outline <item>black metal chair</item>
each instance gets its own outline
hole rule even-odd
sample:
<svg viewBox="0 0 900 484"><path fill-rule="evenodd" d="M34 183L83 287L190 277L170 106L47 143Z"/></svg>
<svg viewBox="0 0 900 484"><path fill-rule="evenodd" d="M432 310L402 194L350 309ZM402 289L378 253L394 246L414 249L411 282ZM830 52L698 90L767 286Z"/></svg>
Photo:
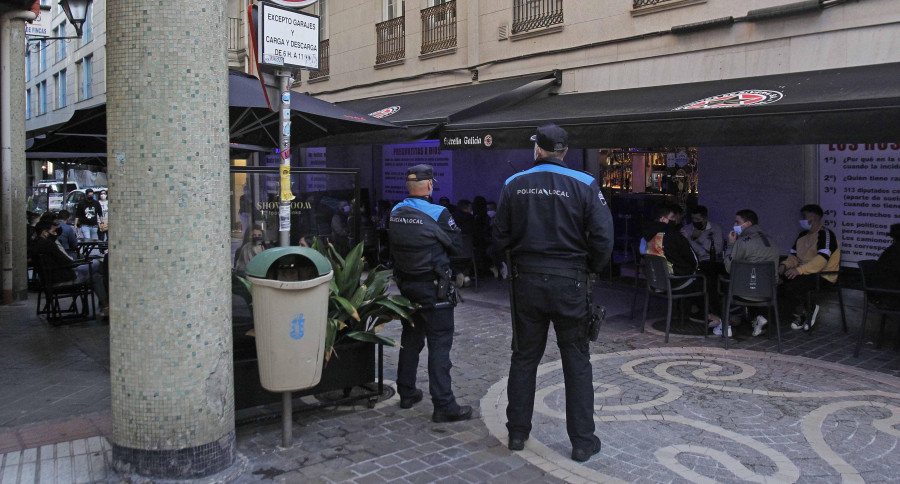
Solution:
<svg viewBox="0 0 900 484"><path fill-rule="evenodd" d="M706 279L704 275L699 273L682 276L675 276L670 273L667 260L661 256L647 254L643 256L644 266L644 271L647 281L647 286L641 331L644 332L650 297L665 297L668 301L666 323L665 340L668 344L672 317L673 301L681 301L688 298L702 296L704 301L702 324L704 337L708 336L708 330L706 318L709 312L708 296L706 290ZM689 290L695 279L701 282L699 290ZM682 321L684 309L682 304L680 312ZM686 290L686 292L677 292Z"/></svg>
<svg viewBox="0 0 900 484"><path fill-rule="evenodd" d="M632 243L629 248L634 262L634 293L631 308L630 319L633 320L635 315L636 304L640 290L640 280L647 280L644 272L642 258L642 254L640 254L638 245Z"/></svg>
<svg viewBox="0 0 900 484"><path fill-rule="evenodd" d="M811 291L807 293L807 306L812 308L812 298L814 294L820 294L823 290L821 283L825 276L834 275L838 276L834 284L829 284L829 289L837 292L841 314L842 328L844 333L848 333L848 329L843 298L842 285L842 279L840 275L840 271L824 271L815 274L817 275L815 291Z"/></svg>
<svg viewBox="0 0 900 484"><path fill-rule="evenodd" d="M881 313L881 326L877 346L881 347L887 315L900 315L900 306L891 305L887 302L895 303L900 297L900 289L891 288L880 286L874 277L878 269L876 260L860 260L858 264L862 277L863 301L863 312L854 356L858 358L865 336L869 309Z"/></svg>
<svg viewBox="0 0 900 484"><path fill-rule="evenodd" d="M80 319L92 316L96 317L96 310L92 277L83 282L67 281L54 281L52 277L52 269L44 258L37 256L36 261L39 272L41 291L45 298L44 307L40 306L40 297L38 303L38 315L45 314L49 322L54 325L61 324L68 319ZM74 263L70 266L73 268L86 263L91 272L89 261L78 263ZM70 300L65 308L62 303L66 299ZM90 312L88 312L88 304L90 304Z"/></svg>
<svg viewBox="0 0 900 484"><path fill-rule="evenodd" d="M478 289L478 280L477 263L474 250L473 237L470 235L461 235L460 249L460 253L454 256L450 257L451 266L457 269L467 269L471 266L475 288Z"/></svg>
<svg viewBox="0 0 900 484"><path fill-rule="evenodd" d="M775 262L753 262L736 260L732 262L727 294L724 305L723 332L725 339L725 349L729 348L729 338L725 337L728 334L730 323L730 310L732 305L747 307L767 307L770 321L774 312L774 325L776 329L779 354L782 350L782 344L777 302L777 281L776 277L777 269ZM767 336L770 336L771 326L767 330Z"/></svg>

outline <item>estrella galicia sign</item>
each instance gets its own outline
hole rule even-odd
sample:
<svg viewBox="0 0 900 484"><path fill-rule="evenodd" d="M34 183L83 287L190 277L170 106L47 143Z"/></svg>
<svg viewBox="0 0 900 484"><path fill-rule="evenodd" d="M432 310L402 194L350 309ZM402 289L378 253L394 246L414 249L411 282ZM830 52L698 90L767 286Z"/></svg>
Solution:
<svg viewBox="0 0 900 484"><path fill-rule="evenodd" d="M762 90L743 90L725 94L721 94L696 101L674 108L674 110L704 109L723 108L755 106L775 103L783 98L784 94L778 91Z"/></svg>

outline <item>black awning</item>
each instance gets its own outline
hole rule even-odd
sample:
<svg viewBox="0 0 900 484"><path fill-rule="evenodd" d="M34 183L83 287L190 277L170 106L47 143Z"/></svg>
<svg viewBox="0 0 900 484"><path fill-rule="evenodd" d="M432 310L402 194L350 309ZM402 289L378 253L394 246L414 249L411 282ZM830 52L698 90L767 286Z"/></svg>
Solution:
<svg viewBox="0 0 900 484"><path fill-rule="evenodd" d="M643 88L561 95L543 94L505 109L450 123L438 134L446 148L463 147L457 140L464 138L481 139L490 136L490 146L497 148L528 148L534 145L529 138L536 126L553 122L568 129L572 147L635 146L795 145L846 142L882 142L896 140L900 120L900 63L877 65Z"/></svg>
<svg viewBox="0 0 900 484"><path fill-rule="evenodd" d="M268 109L259 79L234 70L229 72L229 109L231 146L236 149L249 150L272 151L279 145L279 123L277 114ZM26 151L27 158L48 159L74 159L106 156L106 104L101 104L90 108L75 110L67 122L28 132L32 144ZM291 144L298 145L323 137L374 130L397 129L395 124L352 111L346 108L299 93L291 93Z"/></svg>
<svg viewBox="0 0 900 484"><path fill-rule="evenodd" d="M477 116L514 105L539 93L558 83L558 72L549 72L543 74L492 81L440 89L342 102L338 106L364 113L407 127L403 130L388 130L355 136L350 140L345 137L327 138L321 140L323 147L332 144L382 144L411 142L433 137L438 128L445 124L473 116Z"/></svg>

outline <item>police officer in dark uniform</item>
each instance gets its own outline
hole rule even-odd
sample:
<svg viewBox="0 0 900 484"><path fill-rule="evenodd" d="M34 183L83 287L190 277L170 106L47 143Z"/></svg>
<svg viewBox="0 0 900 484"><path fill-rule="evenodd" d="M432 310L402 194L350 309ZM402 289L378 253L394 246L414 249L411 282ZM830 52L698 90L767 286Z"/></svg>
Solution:
<svg viewBox="0 0 900 484"><path fill-rule="evenodd" d="M389 238L395 278L402 295L422 306L412 316L410 321L402 320L401 348L399 354L397 384L401 408L410 408L422 399L422 391L415 387L419 355L427 339L429 387L434 407L432 419L436 423L471 419L472 407L458 405L451 388L450 370L452 366L450 358L454 329L455 290L450 280L449 256L459 253L460 233L446 207L430 203L434 180L432 166L422 164L408 168L406 178L406 186L410 196L392 208L389 221Z"/></svg>
<svg viewBox="0 0 900 484"><path fill-rule="evenodd" d="M582 463L601 450L601 441L594 433L594 394L587 332L591 317L589 294L589 273L598 273L609 260L613 246L613 223L610 211L595 179L589 174L568 168L563 160L568 148L568 134L556 125L545 125L538 128L531 140L535 142L535 165L530 169L510 177L503 188L494 224L494 240L499 250L508 250L511 254L513 281L513 346L508 384L507 424L510 450L522 450L530 434L535 394L536 370L545 350L549 325L552 320L560 352L565 382L567 430L573 448L572 459Z"/></svg>

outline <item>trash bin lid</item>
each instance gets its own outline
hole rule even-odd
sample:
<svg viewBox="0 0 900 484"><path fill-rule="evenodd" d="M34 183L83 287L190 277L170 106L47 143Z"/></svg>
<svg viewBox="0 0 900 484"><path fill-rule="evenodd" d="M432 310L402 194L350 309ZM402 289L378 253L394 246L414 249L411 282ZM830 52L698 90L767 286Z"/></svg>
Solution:
<svg viewBox="0 0 900 484"><path fill-rule="evenodd" d="M254 257L248 264L246 270L247 275L258 278L266 278L267 273L271 265L284 256L298 254L308 259L314 263L318 272L318 276L323 276L327 274L332 270L330 262L321 254L316 250L308 247L292 246L287 247L278 247L265 250Z"/></svg>

